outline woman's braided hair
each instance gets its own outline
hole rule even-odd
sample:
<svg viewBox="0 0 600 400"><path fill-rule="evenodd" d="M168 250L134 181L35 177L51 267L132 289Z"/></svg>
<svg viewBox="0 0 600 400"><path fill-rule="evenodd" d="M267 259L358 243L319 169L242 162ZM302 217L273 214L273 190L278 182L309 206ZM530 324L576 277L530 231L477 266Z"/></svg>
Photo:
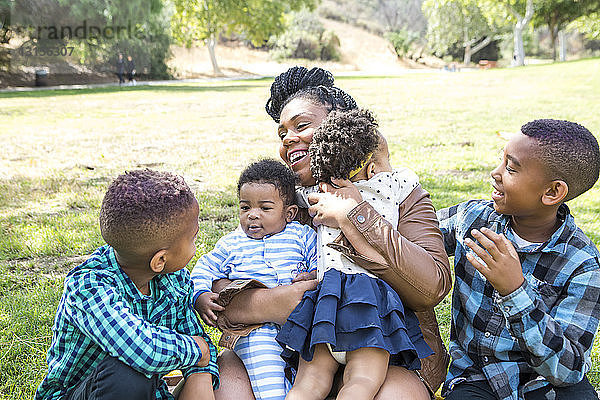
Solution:
<svg viewBox="0 0 600 400"><path fill-rule="evenodd" d="M337 87L333 86L334 79L332 74L328 71L321 68L315 67L309 70L305 67L297 66L289 69L285 72L276 77L270 88L271 97L268 100L265 107L267 113L272 117L275 122L279 123L281 111L287 103L296 98L305 98L324 105L328 107L328 111L337 110L349 110L357 108L357 104L353 98L345 92Z"/></svg>

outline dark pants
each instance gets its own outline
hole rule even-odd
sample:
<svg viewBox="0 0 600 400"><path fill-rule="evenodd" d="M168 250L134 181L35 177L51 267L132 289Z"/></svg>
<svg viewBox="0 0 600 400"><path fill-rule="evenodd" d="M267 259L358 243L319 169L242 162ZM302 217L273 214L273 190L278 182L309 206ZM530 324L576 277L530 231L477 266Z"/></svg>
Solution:
<svg viewBox="0 0 600 400"><path fill-rule="evenodd" d="M582 381L574 385L563 387L553 387L549 385L545 387L529 392L525 393L525 400L543 400L549 398L553 398L557 400L598 400L598 395L585 376ZM445 399L450 400L497 400L497 399L487 381L476 381L474 382L466 382L456 385L452 391ZM554 389L555 397L546 397L547 394Z"/></svg>
<svg viewBox="0 0 600 400"><path fill-rule="evenodd" d="M130 367L114 357L107 357L85 378L73 389L66 395L65 400L120 400L124 399L131 400L155 400L156 394L159 379L158 375L149 378Z"/></svg>

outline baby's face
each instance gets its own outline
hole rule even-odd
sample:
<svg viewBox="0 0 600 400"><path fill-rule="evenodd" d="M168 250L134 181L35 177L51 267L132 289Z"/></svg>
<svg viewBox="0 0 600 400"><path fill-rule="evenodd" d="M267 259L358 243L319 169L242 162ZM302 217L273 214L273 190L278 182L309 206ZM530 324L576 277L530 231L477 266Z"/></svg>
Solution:
<svg viewBox="0 0 600 400"><path fill-rule="evenodd" d="M286 226L288 214L288 207L286 207L278 189L274 185L267 183L246 183L241 186L239 194L240 218L240 222L242 229L248 237L255 239L261 239L265 236L275 234L281 232Z"/></svg>

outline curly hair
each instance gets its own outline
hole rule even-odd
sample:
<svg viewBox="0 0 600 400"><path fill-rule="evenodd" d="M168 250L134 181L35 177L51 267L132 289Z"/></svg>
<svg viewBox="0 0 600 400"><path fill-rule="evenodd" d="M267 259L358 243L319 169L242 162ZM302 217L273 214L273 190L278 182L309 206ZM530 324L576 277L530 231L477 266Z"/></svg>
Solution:
<svg viewBox="0 0 600 400"><path fill-rule="evenodd" d="M348 94L341 89L333 86L334 79L332 74L328 71L321 68L315 67L309 70L301 66L296 66L277 76L271 86L270 90L271 96L267 101L265 108L267 112L275 122L279 123L281 111L287 103L296 98L304 98L317 104L321 104L327 107L329 112L335 110L347 110L354 109L358 107L354 99Z"/></svg>
<svg viewBox="0 0 600 400"><path fill-rule="evenodd" d="M187 212L196 201L194 195L182 177L168 172L161 172L148 169L126 172L115 179L109 186L102 202L99 218L102 238L119 253L146 256L143 249L147 249L156 243L160 246L169 245L181 233L182 225L181 216Z"/></svg>
<svg viewBox="0 0 600 400"><path fill-rule="evenodd" d="M330 182L331 178L350 179L350 172L360 167L367 159L369 154L374 152L380 143L379 134L377 129L378 125L372 113L365 109L356 109L347 111L332 111L316 130L309 148L309 152L311 160L310 168L314 178L318 181Z"/></svg>
<svg viewBox="0 0 600 400"><path fill-rule="evenodd" d="M240 190L243 185L247 183L265 183L272 184L278 190L280 195L283 200L285 206L294 205L296 200L295 194L296 176L285 164L273 159L262 159L247 166L242 172L238 181L237 190L239 196Z"/></svg>
<svg viewBox="0 0 600 400"><path fill-rule="evenodd" d="M590 189L598 181L600 170L600 152L598 142L589 130L579 124L570 121L549 119L540 119L529 122L521 127L521 132L537 141L538 147L536 155L548 169L550 179L560 179L567 183L569 191L564 201L571 200Z"/></svg>

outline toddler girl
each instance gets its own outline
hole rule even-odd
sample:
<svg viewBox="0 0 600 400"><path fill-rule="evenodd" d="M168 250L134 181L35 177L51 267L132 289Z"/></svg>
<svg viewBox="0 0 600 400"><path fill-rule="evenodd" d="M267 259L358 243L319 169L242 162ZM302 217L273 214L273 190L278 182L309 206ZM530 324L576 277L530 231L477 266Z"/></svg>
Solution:
<svg viewBox="0 0 600 400"><path fill-rule="evenodd" d="M340 229L320 225L317 229L317 276L320 282L316 290L306 293L279 333L277 339L284 349L282 356L292 365L300 355L298 370L293 387L286 399L323 399L330 390L334 375L340 364L345 364L344 384L337 398L373 399L386 377L388 363L412 369L420 369L420 359L433 353L424 340L415 315L411 310L405 310L401 300L389 285L335 250L343 243ZM391 170L387 143L377 130L377 124L369 110L332 111L315 132L309 148L312 174L318 182L331 183L332 178L352 180L365 200L369 202L392 226L398 225L399 205L418 184L417 176L408 169ZM318 186L298 189L300 207L308 207L307 196L318 191Z"/></svg>

